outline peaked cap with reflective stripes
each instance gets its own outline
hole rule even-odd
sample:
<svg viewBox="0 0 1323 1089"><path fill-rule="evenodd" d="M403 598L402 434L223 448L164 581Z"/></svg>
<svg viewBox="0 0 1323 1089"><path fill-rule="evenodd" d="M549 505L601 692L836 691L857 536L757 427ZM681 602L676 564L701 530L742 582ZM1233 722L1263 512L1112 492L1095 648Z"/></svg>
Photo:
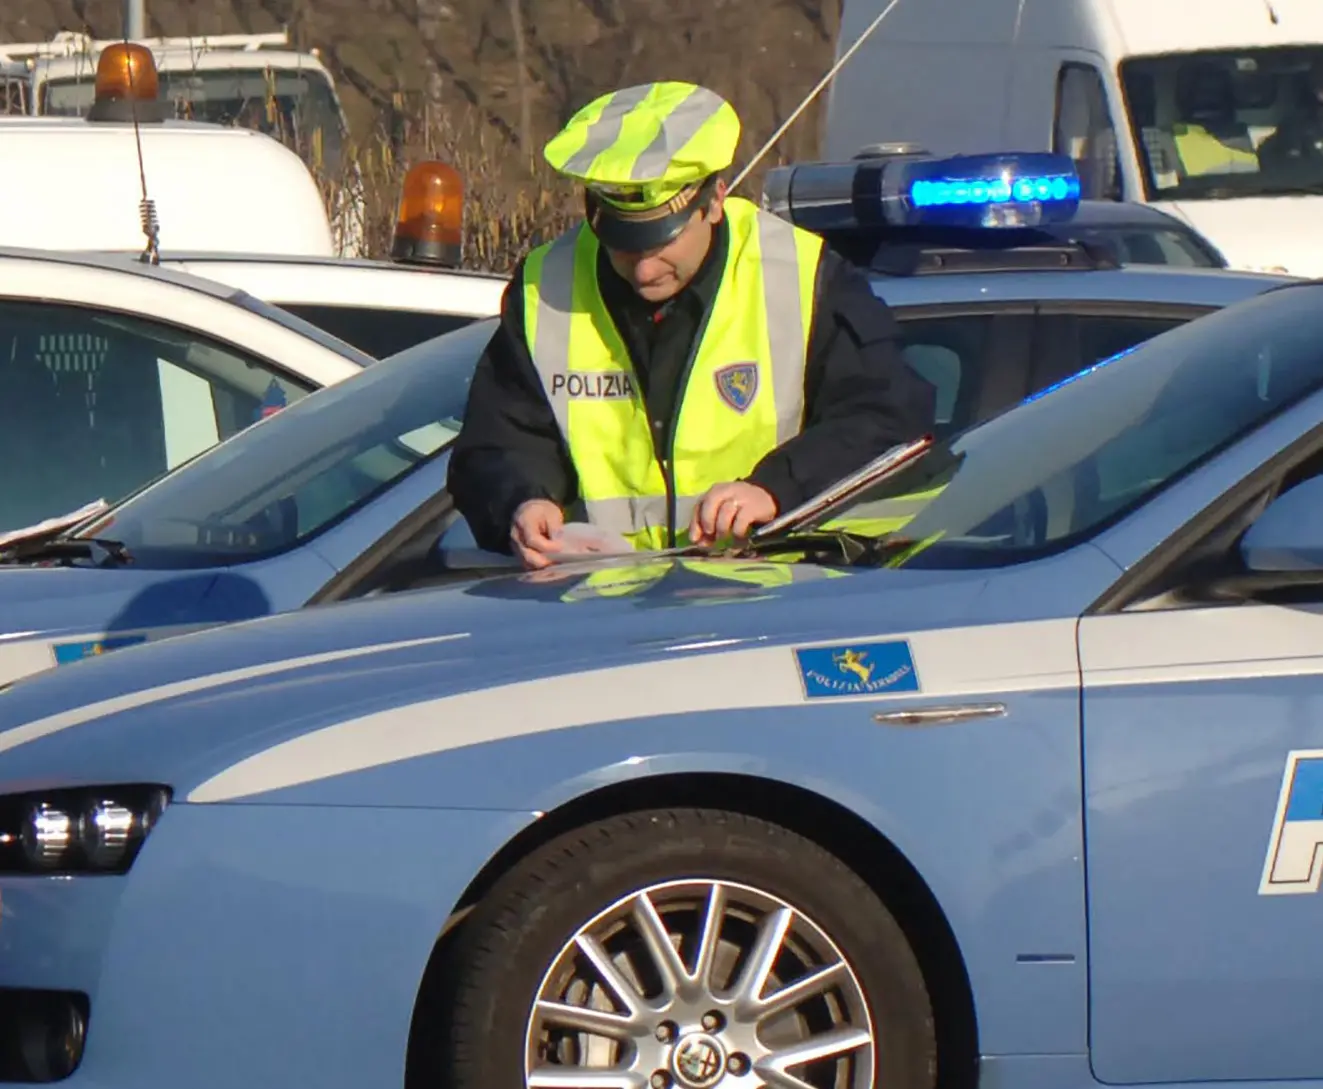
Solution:
<svg viewBox="0 0 1323 1089"><path fill-rule="evenodd" d="M622 249L649 249L669 241L685 227L704 180L731 165L741 134L739 119L731 105L714 92L690 83L670 81L630 87L601 96L574 115L561 132L547 144L544 154L549 164L561 174L584 183L589 191L589 224L604 245Z"/></svg>

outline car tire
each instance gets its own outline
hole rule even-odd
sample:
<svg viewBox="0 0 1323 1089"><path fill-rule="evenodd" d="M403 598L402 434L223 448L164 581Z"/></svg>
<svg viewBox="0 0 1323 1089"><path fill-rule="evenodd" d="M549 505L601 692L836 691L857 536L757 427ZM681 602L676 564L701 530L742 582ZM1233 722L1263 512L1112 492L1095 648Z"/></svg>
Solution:
<svg viewBox="0 0 1323 1089"><path fill-rule="evenodd" d="M687 809L632 812L561 835L513 866L482 899L456 936L444 971L446 1029L435 1084L450 1089L580 1084L561 1065L600 1075L582 1084L707 1089L734 1075L773 1068L832 1089L932 1089L936 1074L935 1026L921 969L899 925L870 887L831 853L783 827L735 812ZM817 973L821 987L809 987L801 1001L776 1013L781 990ZM684 934L666 986L664 935ZM778 951L770 961L756 956L759 936L772 936ZM822 1054L815 1067L798 1065L808 1047ZM748 968L756 962L770 965L765 984ZM615 968L615 988L605 985L602 963ZM722 919L713 940L704 924L709 917ZM625 1072L631 1076L601 1081L607 1069ZM711 971L697 971L704 946ZM535 1076L550 1069L562 1080Z"/></svg>

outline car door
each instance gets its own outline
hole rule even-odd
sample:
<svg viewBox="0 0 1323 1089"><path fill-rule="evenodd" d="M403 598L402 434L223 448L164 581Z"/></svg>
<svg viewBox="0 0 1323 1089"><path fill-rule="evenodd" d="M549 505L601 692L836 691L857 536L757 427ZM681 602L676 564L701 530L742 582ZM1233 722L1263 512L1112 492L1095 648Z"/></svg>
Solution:
<svg viewBox="0 0 1323 1089"><path fill-rule="evenodd" d="M115 501L259 419L310 392L313 385L253 356L189 329L122 312L73 304L0 299L0 462L6 469L0 488L0 531L20 528L101 499Z"/></svg>
<svg viewBox="0 0 1323 1089"><path fill-rule="evenodd" d="M1323 1038L1316 1029L1323 1002L1323 905L1318 896L1323 837L1323 595L1317 587L1220 599L1191 593L1191 587L1229 568L1239 535L1264 506L1263 491L1254 491L1228 505L1218 524L1188 534L1189 544L1163 561L1148 583L1080 624L1089 907L1091 1053L1095 1077L1112 1084L1317 1078L1323 1067ZM1316 438L1312 454L1263 488L1280 492L1323 472L1323 442Z"/></svg>

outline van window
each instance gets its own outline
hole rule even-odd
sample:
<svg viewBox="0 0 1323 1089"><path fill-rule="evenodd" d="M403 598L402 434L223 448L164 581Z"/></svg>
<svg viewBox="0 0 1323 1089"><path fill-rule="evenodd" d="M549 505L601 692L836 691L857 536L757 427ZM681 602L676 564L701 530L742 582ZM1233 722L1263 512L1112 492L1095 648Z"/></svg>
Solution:
<svg viewBox="0 0 1323 1089"><path fill-rule="evenodd" d="M0 115L23 115L28 112L27 81L25 77L17 75L0 74Z"/></svg>
<svg viewBox="0 0 1323 1089"><path fill-rule="evenodd" d="M1199 52L1130 59L1119 70L1149 200L1201 200L1323 193L1323 46Z"/></svg>
<svg viewBox="0 0 1323 1089"><path fill-rule="evenodd" d="M272 412L303 398L311 389L258 360L187 330L133 316L85 307L0 300L0 463L6 467L0 490L0 531L12 530L70 511L101 498L114 502Z"/></svg>
<svg viewBox="0 0 1323 1089"><path fill-rule="evenodd" d="M1081 180L1083 198L1087 199L1122 200L1118 154L1118 144L1101 75L1094 67L1078 63L1062 64L1058 78L1053 144L1054 153L1067 155L1074 161Z"/></svg>

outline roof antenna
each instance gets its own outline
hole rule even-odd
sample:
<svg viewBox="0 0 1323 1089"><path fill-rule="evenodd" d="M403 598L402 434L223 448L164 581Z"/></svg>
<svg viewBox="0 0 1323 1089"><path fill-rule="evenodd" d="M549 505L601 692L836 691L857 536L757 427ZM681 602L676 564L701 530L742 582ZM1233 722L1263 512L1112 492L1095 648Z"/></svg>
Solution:
<svg viewBox="0 0 1323 1089"><path fill-rule="evenodd" d="M134 65L130 58L126 65L130 87L130 98L142 197L140 204L140 223L147 243L138 260L143 264L160 265L159 242L159 221L154 201L148 195L140 130L138 101L134 86ZM124 45L132 45L125 36Z"/></svg>
<svg viewBox="0 0 1323 1089"><path fill-rule="evenodd" d="M817 84L732 181L728 189L733 191L758 164L799 116L834 78L852 56L902 0L891 0L847 51L842 54Z"/></svg>

